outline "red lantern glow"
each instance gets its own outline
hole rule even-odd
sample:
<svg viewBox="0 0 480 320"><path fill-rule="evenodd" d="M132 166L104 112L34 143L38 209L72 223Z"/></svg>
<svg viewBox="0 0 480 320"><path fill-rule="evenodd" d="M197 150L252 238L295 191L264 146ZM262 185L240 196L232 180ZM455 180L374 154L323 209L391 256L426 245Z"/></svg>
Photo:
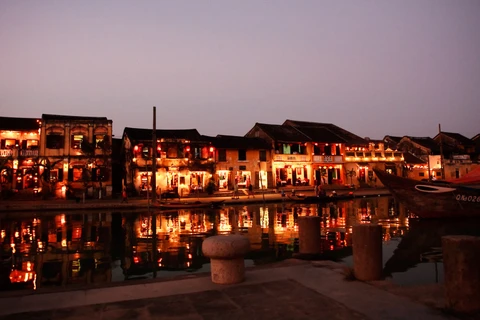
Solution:
<svg viewBox="0 0 480 320"><path fill-rule="evenodd" d="M214 148L212 147L210 147L210 152L213 152L214 150Z"/></svg>

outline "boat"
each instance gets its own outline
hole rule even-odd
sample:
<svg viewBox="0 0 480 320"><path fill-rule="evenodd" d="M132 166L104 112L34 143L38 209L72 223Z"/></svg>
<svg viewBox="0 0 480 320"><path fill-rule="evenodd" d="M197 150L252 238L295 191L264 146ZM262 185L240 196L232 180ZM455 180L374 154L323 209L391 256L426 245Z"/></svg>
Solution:
<svg viewBox="0 0 480 320"><path fill-rule="evenodd" d="M174 202L160 203L159 205L160 209L169 210L187 209L208 208L215 208L221 206L225 200L218 200L220 201L215 201L203 202L199 201L189 202L184 201Z"/></svg>
<svg viewBox="0 0 480 320"><path fill-rule="evenodd" d="M463 217L480 217L480 188L473 185L460 184L443 181L432 182L426 181L421 181L400 177L377 169L373 169L375 173L380 180L389 190L394 198L405 205L408 210L419 218L440 218Z"/></svg>
<svg viewBox="0 0 480 320"><path fill-rule="evenodd" d="M353 191L349 193L344 195L334 195L336 194L330 195L308 196L297 196L287 195L287 198L292 201L302 203L323 203L336 201L343 200L353 199L354 197Z"/></svg>
<svg viewBox="0 0 480 320"><path fill-rule="evenodd" d="M413 268L422 263L434 263L442 261L442 237L449 235L459 235L457 234L476 236L480 235L480 218L467 218L463 219L449 218L444 219L415 219L410 221L407 233L403 235L393 254L386 262L384 266L384 275L389 276L395 273L401 273Z"/></svg>

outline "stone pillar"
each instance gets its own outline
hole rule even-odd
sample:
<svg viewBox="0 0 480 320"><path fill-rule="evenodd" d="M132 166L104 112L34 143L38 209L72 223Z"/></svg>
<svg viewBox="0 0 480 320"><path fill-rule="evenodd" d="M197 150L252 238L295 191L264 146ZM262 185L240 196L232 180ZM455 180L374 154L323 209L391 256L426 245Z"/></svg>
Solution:
<svg viewBox="0 0 480 320"><path fill-rule="evenodd" d="M245 277L244 256L250 249L250 243L247 237L240 235L226 235L224 236L213 236L204 240L202 244L202 250L204 255L210 258L211 266L211 274L212 282L219 284L233 284L243 282Z"/></svg>
<svg viewBox="0 0 480 320"><path fill-rule="evenodd" d="M299 238L299 254L321 254L321 217L317 216L298 216Z"/></svg>
<svg viewBox="0 0 480 320"><path fill-rule="evenodd" d="M378 280L382 278L383 272L382 249L382 228L380 225L372 224L360 224L353 227L352 241L353 245L353 261L355 278L362 281L367 281Z"/></svg>
<svg viewBox="0 0 480 320"><path fill-rule="evenodd" d="M480 237L469 236L465 235L442 236L443 262L444 268L446 303L446 308L450 309L457 312L468 313L480 312Z"/></svg>

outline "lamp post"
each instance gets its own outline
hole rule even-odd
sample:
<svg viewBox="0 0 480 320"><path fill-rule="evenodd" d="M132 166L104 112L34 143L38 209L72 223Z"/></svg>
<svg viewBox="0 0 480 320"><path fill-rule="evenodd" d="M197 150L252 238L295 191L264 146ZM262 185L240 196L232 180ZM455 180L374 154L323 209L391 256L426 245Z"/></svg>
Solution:
<svg viewBox="0 0 480 320"><path fill-rule="evenodd" d="M259 186L262 191L262 195L264 206L265 204L265 192L263 192L263 184L262 180L263 180L261 168L261 164L260 160L258 160L259 172Z"/></svg>

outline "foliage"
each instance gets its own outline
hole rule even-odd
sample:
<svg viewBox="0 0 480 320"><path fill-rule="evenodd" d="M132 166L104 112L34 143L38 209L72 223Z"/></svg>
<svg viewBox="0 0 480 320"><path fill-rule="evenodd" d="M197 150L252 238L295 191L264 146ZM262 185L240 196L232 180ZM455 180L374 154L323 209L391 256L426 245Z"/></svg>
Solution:
<svg viewBox="0 0 480 320"><path fill-rule="evenodd" d="M97 144L95 141L91 142L86 141L82 141L81 146L81 151L88 161L84 169L83 167L81 179L83 184L86 191L90 185L91 187L92 179L92 171L87 169L92 166L96 168L104 167L102 168L108 168L109 166L112 148L110 136L105 135L102 141ZM99 179L101 186L102 179ZM102 152L97 152L99 150Z"/></svg>
<svg viewBox="0 0 480 320"><path fill-rule="evenodd" d="M353 185L353 178L356 177L356 173L355 169L352 168L352 169L346 171L346 174L348 178L350 178L351 185Z"/></svg>
<svg viewBox="0 0 480 320"><path fill-rule="evenodd" d="M55 181L51 181L50 172L55 169L57 164L62 162L62 159L51 162L48 158L39 157L33 160L34 164L32 167L32 170L39 173L39 181L41 188L42 198L46 198L54 194Z"/></svg>

